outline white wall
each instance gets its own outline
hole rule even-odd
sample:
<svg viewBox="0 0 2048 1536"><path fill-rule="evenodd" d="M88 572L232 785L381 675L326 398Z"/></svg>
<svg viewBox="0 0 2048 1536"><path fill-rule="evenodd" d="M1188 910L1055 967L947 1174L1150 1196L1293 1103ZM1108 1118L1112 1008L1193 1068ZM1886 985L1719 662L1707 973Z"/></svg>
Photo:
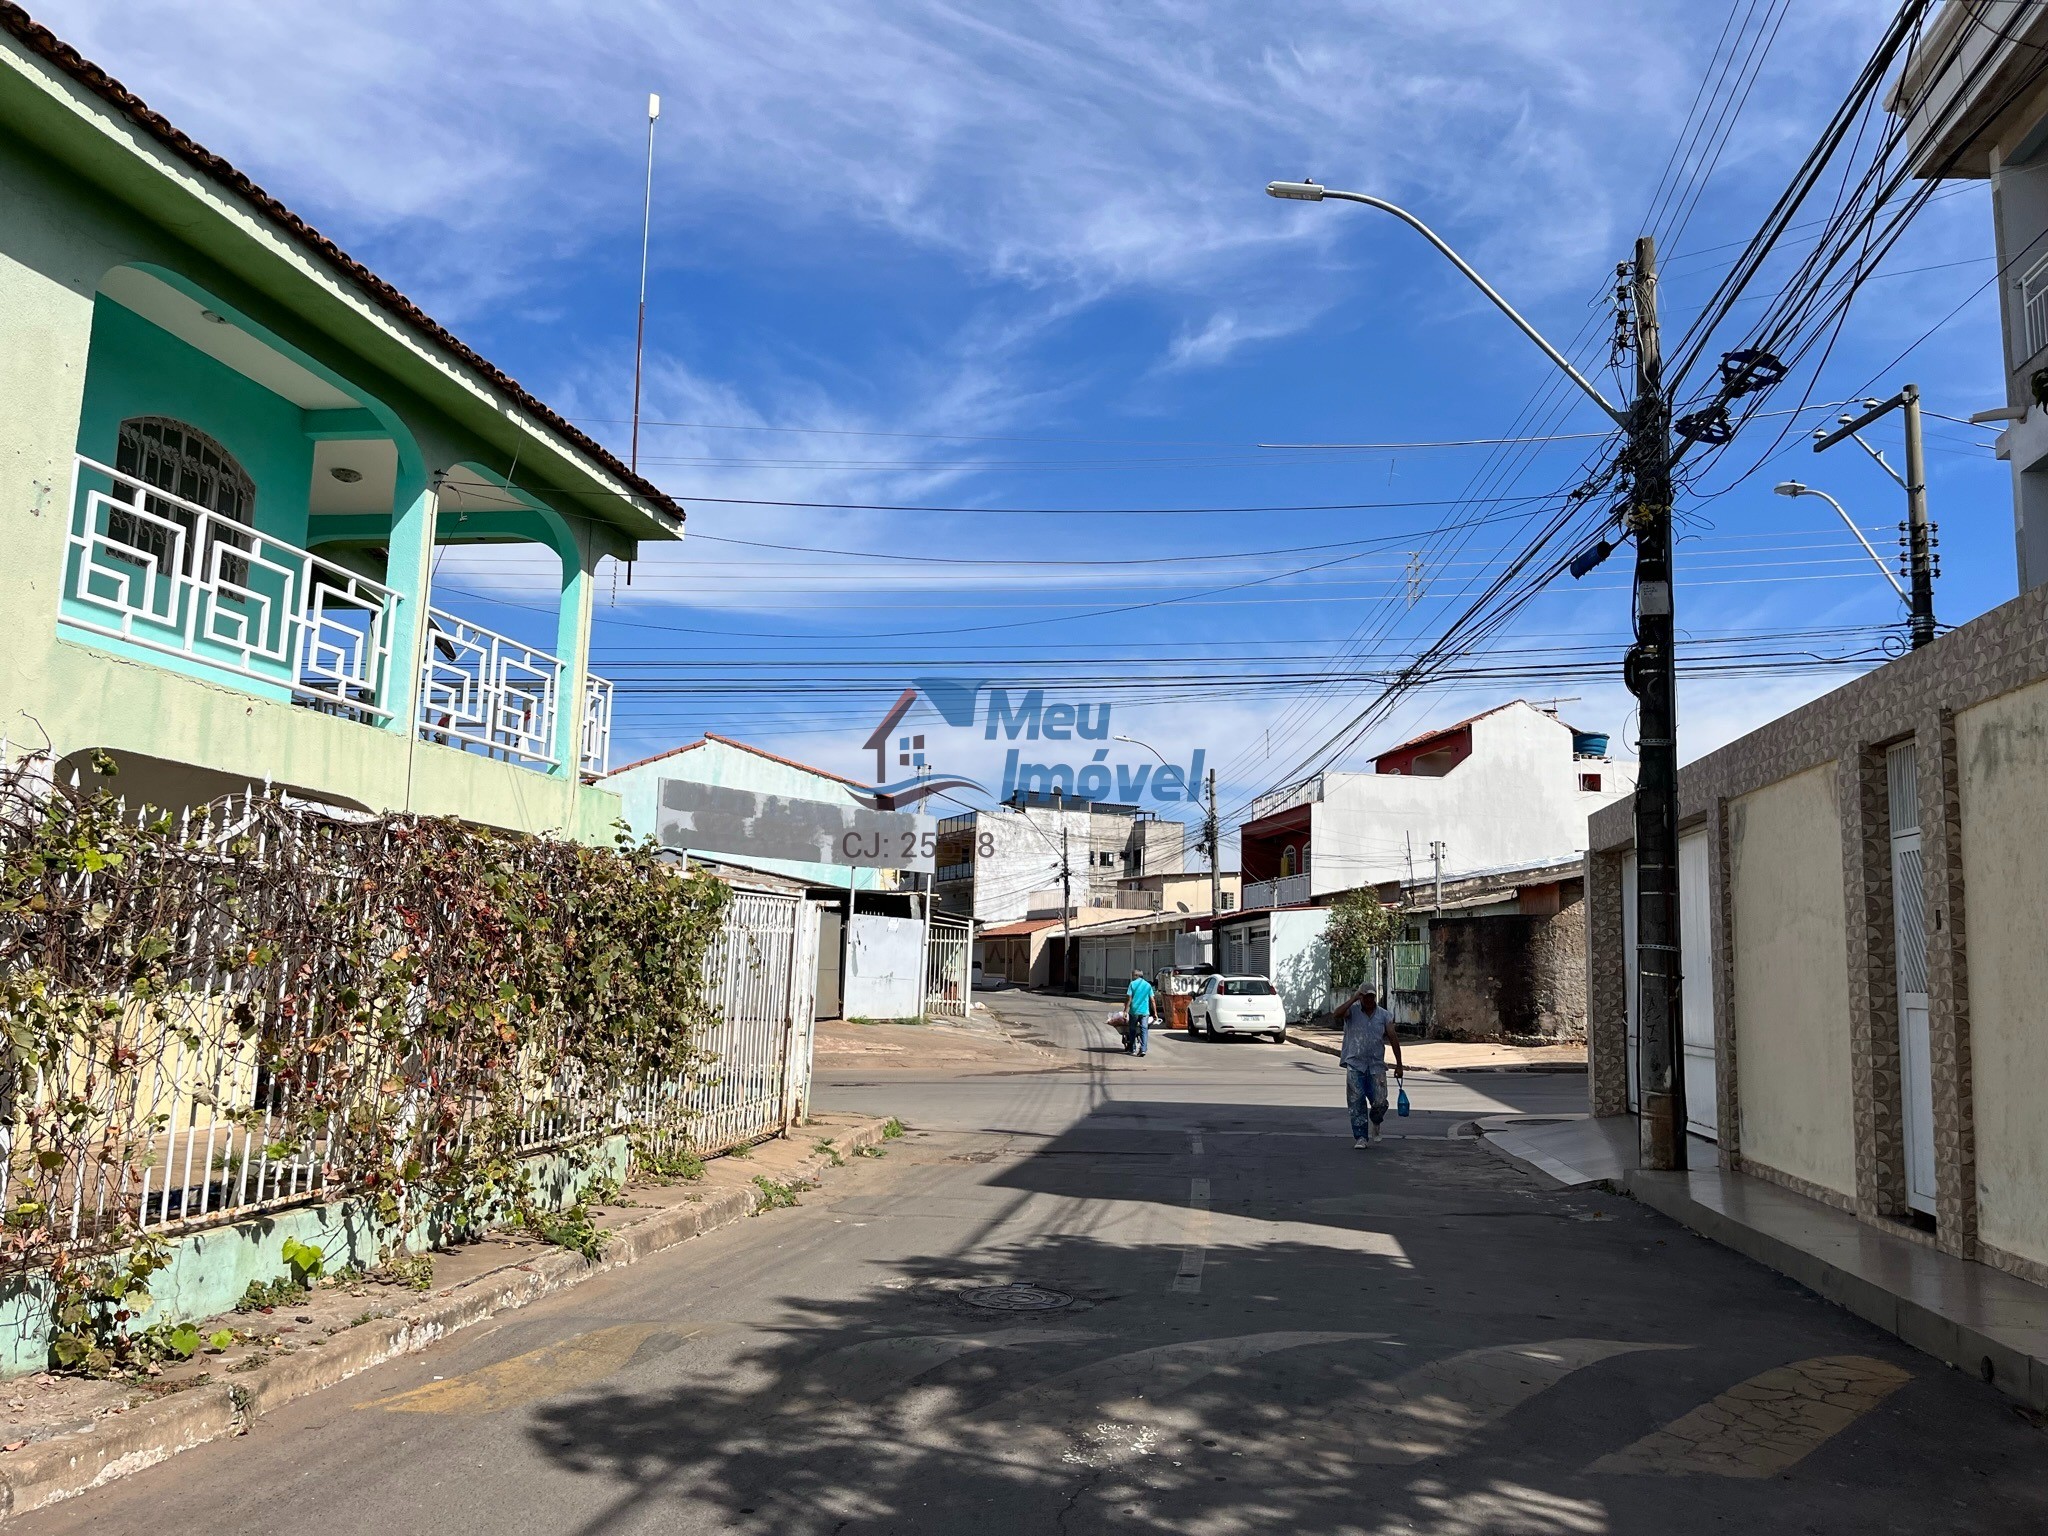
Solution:
<svg viewBox="0 0 2048 1536"><path fill-rule="evenodd" d="M1956 723L1960 778L1972 1065L1980 1237L1987 1243L2035 1263L2048 1264L2048 1120L2042 1115L2042 1089L2048 1082L2048 683L2044 681L1958 713Z"/></svg>
<svg viewBox="0 0 2048 1536"><path fill-rule="evenodd" d="M1589 815L1633 790L1635 764L1573 757L1571 729L1539 710L1519 702L1472 722L1472 755L1441 778L1370 773L1324 773L1322 801L1311 808L1311 893L1320 896L1409 876L1408 848L1412 840L1415 878L1431 878L1430 843L1437 839L1447 844L1443 874L1453 875L1567 860L1587 849ZM1581 773L1600 773L1602 790L1588 793L1578 788Z"/></svg>
<svg viewBox="0 0 2048 1536"><path fill-rule="evenodd" d="M892 1019L920 1017L923 1012L922 984L926 937L926 926L920 919L855 912L848 920L842 1014L846 1018Z"/></svg>
<svg viewBox="0 0 2048 1536"><path fill-rule="evenodd" d="M1849 1197L1855 1191L1855 1151L1842 834L1836 798L1836 765L1829 763L1732 800L1729 813L1730 894L1733 938L1733 1001L1740 1098L1740 1146L1742 1158Z"/></svg>

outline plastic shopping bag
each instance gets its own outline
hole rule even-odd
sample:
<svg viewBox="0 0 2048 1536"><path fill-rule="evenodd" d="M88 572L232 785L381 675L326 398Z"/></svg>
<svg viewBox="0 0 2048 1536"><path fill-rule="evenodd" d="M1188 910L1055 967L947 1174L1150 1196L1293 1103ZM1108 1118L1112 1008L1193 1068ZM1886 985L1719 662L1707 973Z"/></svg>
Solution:
<svg viewBox="0 0 2048 1536"><path fill-rule="evenodd" d="M1398 1094L1396 1108L1397 1116L1405 1117L1410 1114L1410 1102L1405 1090L1405 1084L1398 1086Z"/></svg>

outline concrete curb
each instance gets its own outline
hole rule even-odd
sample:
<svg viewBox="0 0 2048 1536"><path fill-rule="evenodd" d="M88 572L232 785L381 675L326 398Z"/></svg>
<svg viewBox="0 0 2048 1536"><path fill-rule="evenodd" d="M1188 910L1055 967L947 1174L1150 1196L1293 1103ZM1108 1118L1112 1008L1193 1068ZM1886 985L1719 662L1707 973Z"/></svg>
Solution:
<svg viewBox="0 0 2048 1536"><path fill-rule="evenodd" d="M1684 1186L1684 1176L1638 1170L1625 1175L1620 1184L1628 1195L1680 1225L1781 1274L1952 1367L1976 1374L2036 1412L2048 1411L2048 1357L2000 1337L1996 1324L1983 1327L1949 1297L1918 1299L1693 1199Z"/></svg>
<svg viewBox="0 0 2048 1536"><path fill-rule="evenodd" d="M698 1203L675 1206L614 1229L604 1259L594 1264L561 1249L487 1273L398 1317L368 1323L280 1358L231 1381L211 1381L120 1415L96 1420L89 1429L34 1444L0 1461L0 1520L40 1508L142 1470L209 1441L244 1433L260 1415L397 1357L421 1351L444 1336L753 1215L766 1199L753 1185L714 1192ZM833 1135L832 1149L845 1156L883 1142L887 1119L870 1119ZM794 1177L814 1178L832 1163L827 1155L812 1155L799 1164Z"/></svg>
<svg viewBox="0 0 2048 1536"><path fill-rule="evenodd" d="M1550 1160L1540 1163L1511 1151L1504 1147L1477 1122L1469 1122L1471 1138L1484 1146L1496 1157L1520 1171L1562 1188L1579 1189L1591 1187L1600 1181L1577 1176L1577 1172Z"/></svg>

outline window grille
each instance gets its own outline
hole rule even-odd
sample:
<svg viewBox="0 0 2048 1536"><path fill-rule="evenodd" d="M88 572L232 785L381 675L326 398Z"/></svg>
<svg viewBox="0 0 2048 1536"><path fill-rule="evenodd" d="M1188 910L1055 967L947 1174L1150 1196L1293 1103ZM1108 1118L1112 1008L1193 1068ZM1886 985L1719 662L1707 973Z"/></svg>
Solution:
<svg viewBox="0 0 2048 1536"><path fill-rule="evenodd" d="M238 524L252 525L255 493L252 479L219 443L188 425L167 417L140 417L123 422L118 431L115 469L184 500L203 506ZM169 562L171 533L156 522L115 511L109 515L108 538L145 554L162 566ZM185 528L180 574L193 575L205 571L210 553L199 550L195 514L171 501L150 496L144 505L151 515ZM243 562L231 560L222 574L232 582L244 581ZM214 532L210 539L231 539L235 536Z"/></svg>

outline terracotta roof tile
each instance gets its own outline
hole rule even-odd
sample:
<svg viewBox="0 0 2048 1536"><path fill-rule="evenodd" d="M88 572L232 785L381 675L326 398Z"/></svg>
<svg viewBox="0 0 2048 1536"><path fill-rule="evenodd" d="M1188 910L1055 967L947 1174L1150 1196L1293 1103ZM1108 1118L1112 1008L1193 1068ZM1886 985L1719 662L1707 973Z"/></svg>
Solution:
<svg viewBox="0 0 2048 1536"><path fill-rule="evenodd" d="M26 47L102 99L172 153L245 202L297 244L342 275L368 299L501 390L558 436L676 519L687 515L680 505L430 317L397 288L343 251L228 161L202 147L120 83L9 0L0 0L0 24Z"/></svg>

